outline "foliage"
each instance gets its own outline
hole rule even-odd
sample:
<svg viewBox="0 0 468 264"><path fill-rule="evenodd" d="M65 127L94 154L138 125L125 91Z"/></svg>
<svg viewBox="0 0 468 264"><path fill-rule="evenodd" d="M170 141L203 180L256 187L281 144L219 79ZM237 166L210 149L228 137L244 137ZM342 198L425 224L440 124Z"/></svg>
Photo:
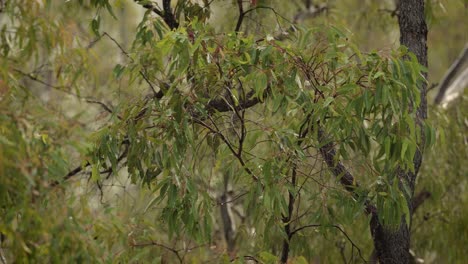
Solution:
<svg viewBox="0 0 468 264"><path fill-rule="evenodd" d="M235 22L216 17L216 10L227 3L208 1L177 1L169 14L166 7L151 1L124 2L103 0L79 1L9 1L4 11L7 16L0 38L0 176L0 232L4 237L1 247L12 262L180 262L189 261L242 262L250 259L275 264L281 257L283 241L291 240L289 259L295 263L306 263L314 260L335 261L347 256L357 263L367 260L372 248L368 227L370 205L375 206L382 224L388 229L397 229L402 222L417 229L410 216L411 189L395 177L400 169L414 171L413 158L424 133L426 150L444 135L427 124L417 125L413 109L420 104L419 86L425 81L420 74L426 71L404 47L392 50L364 52L344 25L334 14L318 26L296 25L296 31L278 35L271 23L289 24L278 14L288 6L282 1L252 1L243 5L252 17L252 21L245 20L238 31L233 31ZM426 175L436 174L454 154L454 147L464 136L462 114L452 114L457 125L436 148L448 159L438 159L431 153L422 172L421 186L430 186L429 191L450 205L460 198L466 204L466 196L453 196L439 189L453 188ZM136 27L131 45L121 44L115 24L126 17L118 11L129 9L132 4L146 11ZM442 241L432 243L415 242L419 251L430 250L424 257L442 261L441 250L447 245ZM462 176L463 167L457 159L456 165L443 167L444 173ZM447 128L452 128L452 116L434 112ZM456 231L467 230L459 207ZM416 240L430 241L422 231L415 230ZM226 228L232 228L234 250L226 236ZM224 208L229 212L231 226L227 227ZM451 260L456 261L461 251L457 247ZM261 29L252 29L255 21L264 25ZM444 230L437 230L433 237L443 236ZM127 32L127 24L119 30Z"/></svg>

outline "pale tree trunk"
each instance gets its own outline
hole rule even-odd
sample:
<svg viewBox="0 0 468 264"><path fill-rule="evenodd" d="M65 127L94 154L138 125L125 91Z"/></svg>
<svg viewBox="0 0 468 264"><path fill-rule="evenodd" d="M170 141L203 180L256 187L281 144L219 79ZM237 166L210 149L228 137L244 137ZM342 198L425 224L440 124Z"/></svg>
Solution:
<svg viewBox="0 0 468 264"><path fill-rule="evenodd" d="M414 53L418 59L419 63L427 67L427 27L424 15L424 0L400 0L398 4L398 20L400 31L400 44L406 46L410 52ZM376 257L379 262L383 264L410 263L410 230L404 221L398 230L395 231L389 230L380 224L377 212L372 217L370 226L375 248ZM412 197L414 193L416 176L422 161L422 150L424 142L424 135L421 135L421 139L419 143L419 148L414 158L415 173L399 171L397 175L400 181L406 181L410 187ZM427 116L426 82L421 82L419 87L421 98L421 103L416 110L416 122L420 127ZM411 206L411 202L407 203Z"/></svg>

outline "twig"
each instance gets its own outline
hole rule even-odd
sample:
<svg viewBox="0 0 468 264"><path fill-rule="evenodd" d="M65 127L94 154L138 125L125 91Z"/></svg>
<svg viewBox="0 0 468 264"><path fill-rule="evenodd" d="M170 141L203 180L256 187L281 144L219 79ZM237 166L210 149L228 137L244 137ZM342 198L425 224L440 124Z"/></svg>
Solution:
<svg viewBox="0 0 468 264"><path fill-rule="evenodd" d="M16 72L32 80L48 87L52 88L56 90L73 96L81 100L80 96L72 92L63 89L67 88L67 89L71 87L72 86L59 86L53 85L42 80L30 73L26 73L18 69L12 69ZM89 97L84 100L88 103L97 104L101 106L104 110L112 114L114 113L111 108L102 102L97 100ZM116 116L120 119L122 118L118 116Z"/></svg>
<svg viewBox="0 0 468 264"><path fill-rule="evenodd" d="M94 104L98 104L99 105L106 111L111 114L114 114L114 111L108 106L104 103L91 98L87 98L86 101L86 102ZM117 115L117 118L122 119L121 117Z"/></svg>
<svg viewBox="0 0 468 264"><path fill-rule="evenodd" d="M290 247L290 242L294 234L293 234L291 230L292 226L292 222L291 220L293 216L296 199L296 195L290 190L288 192L288 213L285 217L284 215L282 220L284 224L284 228L287 238L283 240L282 250L281 257L281 263L287 263ZM299 137L297 141L297 146L300 147L304 139L309 132L308 125L310 121L311 114L308 114L305 120L302 124L299 129ZM292 188L297 189L297 162L293 161L292 167L291 180ZM297 154L297 151L294 152Z"/></svg>
<svg viewBox="0 0 468 264"><path fill-rule="evenodd" d="M212 133L217 135L220 136L221 140L225 143L233 155L237 158L239 162L242 166L245 171L252 177L255 182L259 182L259 178L246 166L246 164L241 155L238 155L238 152L237 152L229 141L220 131L216 126L215 122L210 118L212 117L208 116L216 128L216 130L206 124L201 120L195 118L193 119L195 123L197 123L206 128Z"/></svg>
<svg viewBox="0 0 468 264"><path fill-rule="evenodd" d="M120 45L116 39L111 36L106 32L104 32L104 33L91 43L93 44L97 42L105 36L111 40L127 58L129 58L131 62L135 62L134 60L124 48ZM157 92L154 86L149 79L145 72L141 70L138 71L140 75L150 87L153 93L155 98L162 98L163 95L161 91ZM142 68L146 71L145 67Z"/></svg>
<svg viewBox="0 0 468 264"><path fill-rule="evenodd" d="M362 255L361 249L355 244L349 236L340 226L336 225L326 225L324 226L320 224L309 224L311 225L306 225L293 230L291 234L294 234L307 228L318 227L332 227L338 229L346 238L351 244L354 249L355 247L357 251L359 256L364 262L365 263L367 262Z"/></svg>
<svg viewBox="0 0 468 264"><path fill-rule="evenodd" d="M182 250L178 250L170 247L163 244L158 243L153 241L150 242L138 244L131 244L132 247L138 247L153 246L157 246L169 251L175 254L180 263L183 263L183 259L181 255L178 253Z"/></svg>
<svg viewBox="0 0 468 264"><path fill-rule="evenodd" d="M81 172L86 168L92 165L91 164L90 162L86 161L85 165L79 166L77 167L67 173L63 178L64 182L65 181L71 178ZM129 143L127 139L121 142L121 145L125 145L125 148L117 160L117 163L121 162L127 155L128 153L128 145ZM107 173L111 173L113 172L112 168L99 172L102 174ZM60 182L56 181L51 183L51 186L55 186L59 184L59 183ZM105 178L108 179L110 175L109 175Z"/></svg>
<svg viewBox="0 0 468 264"><path fill-rule="evenodd" d="M149 10L150 10L158 15L163 18L164 16L163 12L156 7L156 6L151 3L145 2L144 4L140 4L140 2L143 0L134 0L136 3L141 5L145 8Z"/></svg>
<svg viewBox="0 0 468 264"><path fill-rule="evenodd" d="M412 203L412 211L414 215L414 211L420 207L424 202L426 200L431 197L431 193L425 190L423 190L413 198Z"/></svg>
<svg viewBox="0 0 468 264"><path fill-rule="evenodd" d="M69 86L57 86L46 82L40 79L33 75L34 74L24 72L18 69L15 68L12 70L24 76L25 77L29 78L29 79L44 85L45 86L52 88L65 93L79 97L75 94L69 91L63 89L68 89L71 87Z"/></svg>

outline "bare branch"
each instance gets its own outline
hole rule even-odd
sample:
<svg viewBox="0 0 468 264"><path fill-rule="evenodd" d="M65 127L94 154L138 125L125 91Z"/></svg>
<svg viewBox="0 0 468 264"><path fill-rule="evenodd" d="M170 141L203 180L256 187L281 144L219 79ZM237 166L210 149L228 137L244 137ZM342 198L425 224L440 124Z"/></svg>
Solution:
<svg viewBox="0 0 468 264"><path fill-rule="evenodd" d="M86 101L86 102L99 105L107 112L111 114L114 114L114 111L108 106L104 103L100 101L90 98L87 98ZM119 116L116 116L120 119L123 119Z"/></svg>
<svg viewBox="0 0 468 264"><path fill-rule="evenodd" d="M15 68L12 70L20 74L25 77L29 78L31 80L41 84L47 87L66 93L72 95L77 96L77 95L65 89L68 89L72 86L59 86L48 83L35 76L34 74L30 73L22 72L24 71Z"/></svg>

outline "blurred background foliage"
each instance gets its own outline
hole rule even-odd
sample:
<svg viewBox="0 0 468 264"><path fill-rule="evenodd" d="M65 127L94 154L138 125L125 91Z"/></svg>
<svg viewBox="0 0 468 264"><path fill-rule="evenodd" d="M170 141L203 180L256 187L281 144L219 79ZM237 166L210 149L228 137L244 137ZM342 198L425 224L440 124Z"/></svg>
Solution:
<svg viewBox="0 0 468 264"><path fill-rule="evenodd" d="M162 208L152 207L155 189L150 184L130 178L125 169L120 171L109 181L96 182L90 179L94 173L86 168L82 177L77 176L62 182L69 172L92 159L89 153L100 136L96 131L106 127L110 121L118 121L120 117L105 110L103 104L112 107L112 112L125 115L131 105L142 104L141 99L149 92L146 83L122 72L133 70L124 67L130 57L142 65L158 59L123 53L135 47L146 48L134 37L142 31L140 23L145 14L145 9L133 1L115 0L103 5L106 1L82 0L61 1L57 0L2 1L0 56L0 225L2 256L10 263L72 263L76 262L147 263L187 262L192 263L245 261L229 255L223 238L219 203L204 204L212 214L209 238L196 239L182 232L174 237L165 225ZM437 129L437 144L425 156L415 192L426 191L431 195L417 210L412 221L412 249L417 257L428 263L464 263L468 221L467 168L468 144L467 91L445 108L429 103L429 120ZM302 18L297 17L308 1L257 0L255 4L271 7L250 12L240 30L260 36L274 35L288 28L295 19L300 27L336 26L345 30L348 37L363 51L389 53L400 45L394 1L350 0L312 1L316 8L325 8L318 16ZM367 260L373 249L367 220L361 209L341 198L339 190L317 191L316 196L327 195L320 199L329 199L338 204L332 217L327 211L323 217L338 219L347 236L333 227L312 229L294 238L291 261L295 263L337 263L351 256L353 262L361 263L349 239L359 248ZM430 103L435 94L437 84L468 41L466 21L468 6L467 0L426 0L426 9L429 32L428 42ZM238 250L266 263L277 261L269 252L269 242L283 239L268 223L260 223L265 229L255 231L265 242L253 243L252 231L245 226L238 226ZM238 15L236 0L208 1L212 11L203 13L216 32L233 31ZM218 175L222 162L228 162L221 157L216 163L207 165L205 173ZM222 180L216 180L215 189L222 189ZM99 27L100 37L93 33ZM254 210L240 206L241 210ZM228 173L235 174L236 167Z"/></svg>

